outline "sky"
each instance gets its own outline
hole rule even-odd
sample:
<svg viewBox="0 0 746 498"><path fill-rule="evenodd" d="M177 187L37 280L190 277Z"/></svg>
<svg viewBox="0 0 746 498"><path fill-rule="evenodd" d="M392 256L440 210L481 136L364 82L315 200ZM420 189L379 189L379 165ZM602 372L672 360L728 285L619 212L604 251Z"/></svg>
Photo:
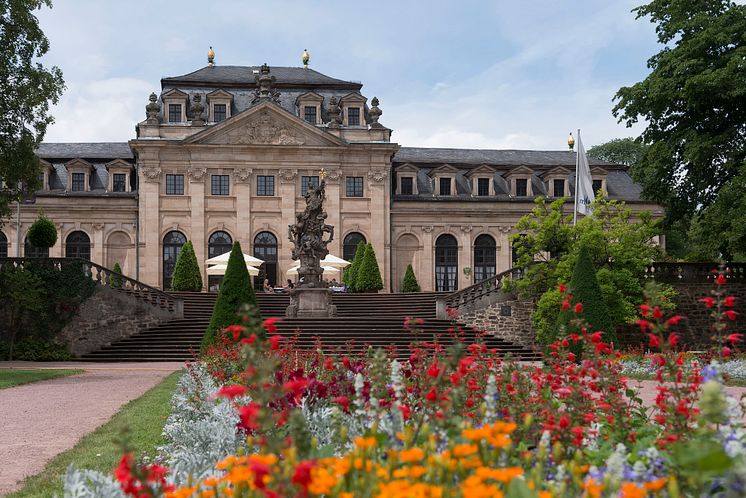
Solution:
<svg viewBox="0 0 746 498"><path fill-rule="evenodd" d="M47 142L125 141L134 137L134 124L144 120L148 94L160 91L160 78L189 73L206 65L206 52L211 45L216 53L216 64L239 65L301 66L302 49L310 51L310 67L329 76L363 83L362 95L380 98L381 123L393 130L392 140L404 146L559 150L566 149L568 133L579 128L586 148L616 138L639 135L642 127L627 128L612 116L613 96L619 88L643 80L648 73L647 59L659 50L653 24L631 12L642 0L542 0L504 1L378 0L374 2L337 1L231 0L165 2L157 0L55 0L52 10L44 8L37 15L52 47L42 62L62 68L67 89L52 113L56 120L45 136Z"/></svg>

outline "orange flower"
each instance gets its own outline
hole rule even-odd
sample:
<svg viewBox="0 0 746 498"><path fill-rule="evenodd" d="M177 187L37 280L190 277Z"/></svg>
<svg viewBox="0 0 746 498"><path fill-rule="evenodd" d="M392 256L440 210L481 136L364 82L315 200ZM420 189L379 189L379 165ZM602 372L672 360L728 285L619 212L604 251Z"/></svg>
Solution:
<svg viewBox="0 0 746 498"><path fill-rule="evenodd" d="M646 496L647 492L645 489L640 487L634 483L628 482L623 484L620 490L620 498L642 498Z"/></svg>
<svg viewBox="0 0 746 498"><path fill-rule="evenodd" d="M372 437L356 437L354 441L355 445L360 448L364 449L371 448L375 447L377 443L376 439Z"/></svg>
<svg viewBox="0 0 746 498"><path fill-rule="evenodd" d="M592 498L600 498L602 492L605 486L601 483L597 483L593 478L589 478L586 482L583 483L583 487L585 491L585 496Z"/></svg>
<svg viewBox="0 0 746 498"><path fill-rule="evenodd" d="M665 476L652 481L646 482L644 485L646 490L650 491L657 492L663 489L663 487L667 484L668 480Z"/></svg>
<svg viewBox="0 0 746 498"><path fill-rule="evenodd" d="M460 458L474 454L478 451L478 447L476 445L464 444L454 446L453 451L453 457Z"/></svg>
<svg viewBox="0 0 746 498"><path fill-rule="evenodd" d="M399 454L400 461L406 463L419 462L426 456L422 448L414 447L406 450L402 450Z"/></svg>

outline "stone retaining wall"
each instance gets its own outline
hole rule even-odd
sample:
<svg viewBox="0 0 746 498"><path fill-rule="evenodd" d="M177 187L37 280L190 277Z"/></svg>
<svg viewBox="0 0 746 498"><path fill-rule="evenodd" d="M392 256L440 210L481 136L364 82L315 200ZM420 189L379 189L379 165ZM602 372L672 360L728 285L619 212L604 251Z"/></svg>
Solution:
<svg viewBox="0 0 746 498"><path fill-rule="evenodd" d="M69 351L78 356L95 350L158 324L175 318L171 312L148 304L122 291L98 285L94 294L82 303L78 313L63 329L54 340L66 345Z"/></svg>
<svg viewBox="0 0 746 498"><path fill-rule="evenodd" d="M515 295L499 293L494 301L483 308L461 313L457 320L479 330L484 330L488 333L504 340L530 348L535 347L535 336L531 323L531 314L534 309L534 304L531 300L521 299Z"/></svg>

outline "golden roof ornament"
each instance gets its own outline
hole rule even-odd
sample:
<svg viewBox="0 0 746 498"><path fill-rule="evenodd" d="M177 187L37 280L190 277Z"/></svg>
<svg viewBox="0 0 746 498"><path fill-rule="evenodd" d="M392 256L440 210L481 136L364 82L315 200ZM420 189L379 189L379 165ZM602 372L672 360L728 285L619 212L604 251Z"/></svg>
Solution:
<svg viewBox="0 0 746 498"><path fill-rule="evenodd" d="M209 49L207 56L209 66L213 66L214 64L215 53L214 52L212 46L210 46Z"/></svg>
<svg viewBox="0 0 746 498"><path fill-rule="evenodd" d="M328 175L327 174L324 168L321 168L319 172L319 176L321 180L326 179L324 178Z"/></svg>
<svg viewBox="0 0 746 498"><path fill-rule="evenodd" d="M304 68L304 69L308 69L308 67L310 59L310 55L307 50L308 49L304 49L302 56L302 60Z"/></svg>
<svg viewBox="0 0 746 498"><path fill-rule="evenodd" d="M572 134L570 132L567 142L569 149L571 152L574 151L575 140Z"/></svg>

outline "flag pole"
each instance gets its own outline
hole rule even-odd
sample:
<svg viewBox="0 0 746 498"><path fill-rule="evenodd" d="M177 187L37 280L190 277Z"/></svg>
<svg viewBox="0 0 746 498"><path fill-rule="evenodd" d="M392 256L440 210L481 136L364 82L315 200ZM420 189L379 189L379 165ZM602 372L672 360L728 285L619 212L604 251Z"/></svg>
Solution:
<svg viewBox="0 0 746 498"><path fill-rule="evenodd" d="M577 222L578 193L579 179L578 177L579 173L579 148L576 152L576 163L575 176L574 203L573 222L573 226L575 226ZM580 144L580 128L577 131L578 143L578 147Z"/></svg>

